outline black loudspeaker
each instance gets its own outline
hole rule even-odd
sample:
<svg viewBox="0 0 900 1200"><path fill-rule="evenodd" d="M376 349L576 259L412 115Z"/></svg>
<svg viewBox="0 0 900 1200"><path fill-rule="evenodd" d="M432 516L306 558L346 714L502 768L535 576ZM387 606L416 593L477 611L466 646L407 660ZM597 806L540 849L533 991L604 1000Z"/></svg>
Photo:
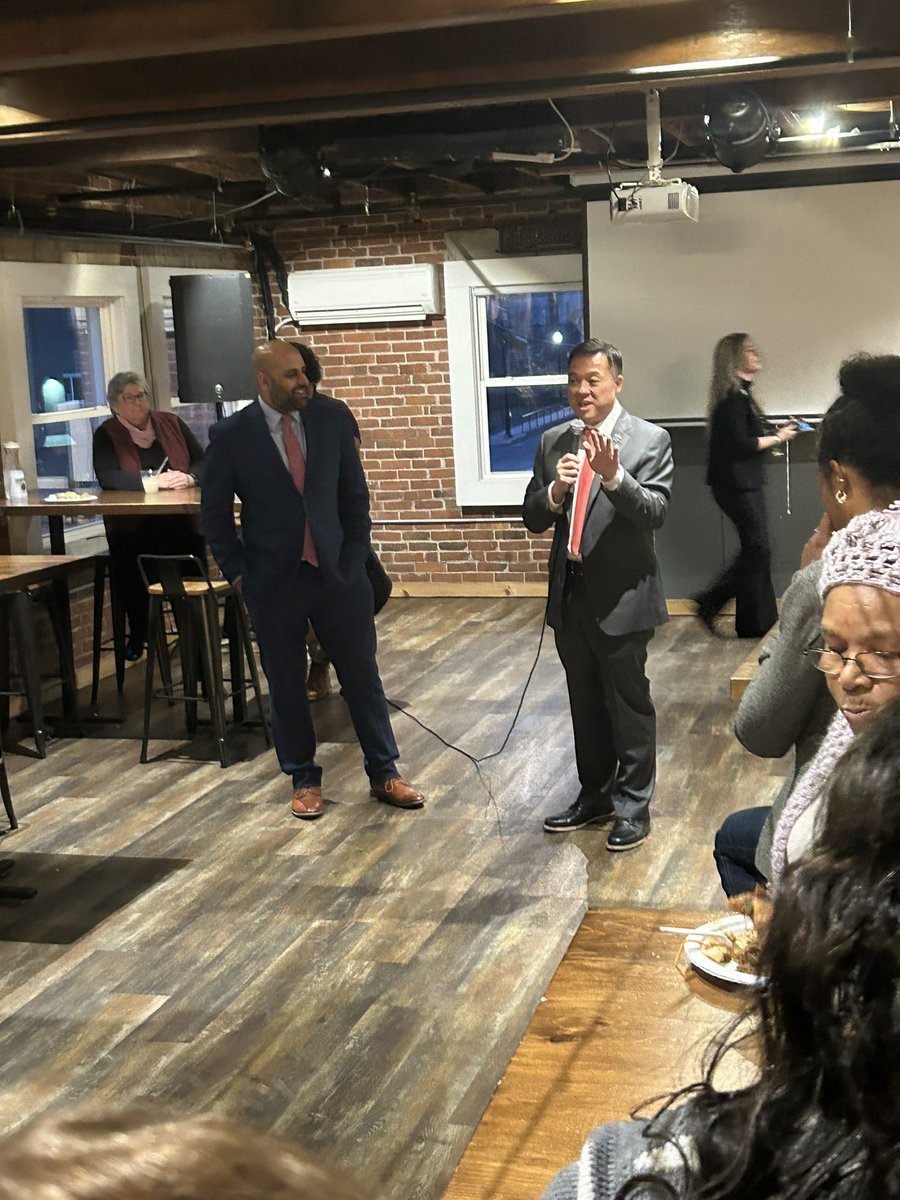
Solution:
<svg viewBox="0 0 900 1200"><path fill-rule="evenodd" d="M178 275L170 278L174 326L179 398L182 403L211 403L252 399L257 395L255 377L250 361L254 346L251 280L246 272L229 272L213 275Z"/></svg>

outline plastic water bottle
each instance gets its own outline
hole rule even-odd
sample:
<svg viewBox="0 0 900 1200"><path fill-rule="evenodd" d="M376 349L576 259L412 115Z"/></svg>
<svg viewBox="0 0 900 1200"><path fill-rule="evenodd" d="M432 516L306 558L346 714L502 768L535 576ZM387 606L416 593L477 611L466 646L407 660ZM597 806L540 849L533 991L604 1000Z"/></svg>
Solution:
<svg viewBox="0 0 900 1200"><path fill-rule="evenodd" d="M4 489L8 503L27 503L28 495L24 472L21 463L19 442L4 442L2 447Z"/></svg>

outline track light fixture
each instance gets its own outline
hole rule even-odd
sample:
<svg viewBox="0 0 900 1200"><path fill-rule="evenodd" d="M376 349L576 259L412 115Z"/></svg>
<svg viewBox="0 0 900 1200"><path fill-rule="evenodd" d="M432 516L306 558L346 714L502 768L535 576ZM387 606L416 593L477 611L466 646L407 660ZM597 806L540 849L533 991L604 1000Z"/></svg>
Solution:
<svg viewBox="0 0 900 1200"><path fill-rule="evenodd" d="M716 158L724 166L737 173L761 161L779 137L779 130L773 124L764 103L748 86L727 84L708 88L704 119Z"/></svg>

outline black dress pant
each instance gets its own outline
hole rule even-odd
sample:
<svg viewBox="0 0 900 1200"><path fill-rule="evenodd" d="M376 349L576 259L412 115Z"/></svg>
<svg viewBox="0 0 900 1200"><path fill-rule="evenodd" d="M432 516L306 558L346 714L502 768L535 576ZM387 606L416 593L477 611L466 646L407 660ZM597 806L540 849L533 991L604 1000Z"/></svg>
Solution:
<svg viewBox="0 0 900 1200"><path fill-rule="evenodd" d="M736 630L738 637L762 637L777 621L777 609L770 571L770 555L764 498L761 489L726 490L713 487L713 495L718 505L736 527L740 541L740 552L704 592L694 597L703 611L716 614L733 596L736 602Z"/></svg>

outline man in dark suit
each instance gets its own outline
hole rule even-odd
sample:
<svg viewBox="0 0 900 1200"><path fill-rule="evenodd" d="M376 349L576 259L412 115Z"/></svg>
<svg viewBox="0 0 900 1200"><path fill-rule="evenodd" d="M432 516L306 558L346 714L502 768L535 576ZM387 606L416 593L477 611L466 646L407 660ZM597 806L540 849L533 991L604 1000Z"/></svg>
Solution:
<svg viewBox="0 0 900 1200"><path fill-rule="evenodd" d="M364 756L372 797L401 808L421 808L425 798L400 776L396 764L398 754L377 665L372 589L365 572L370 527L368 491L348 418L336 405L316 401L299 352L287 342L275 340L259 346L252 357L259 390L259 400L211 428L202 502L203 525L207 541L224 575L241 588L251 614L269 687L275 744L281 768L293 781L292 813L300 819L315 819L323 814L321 769L315 760L316 739L306 693L306 631L310 618L336 670ZM236 494L242 503L240 536L234 522L233 499Z"/></svg>
<svg viewBox="0 0 900 1200"><path fill-rule="evenodd" d="M548 832L570 831L594 823L614 821L606 843L608 850L628 850L642 843L650 830L649 805L655 782L656 744L655 714L645 670L647 650L654 628L668 619L655 553L653 532L665 522L674 470L669 436L664 430L627 413L617 400L622 383L622 354L608 343L593 339L576 346L569 357L568 399L577 419L544 432L523 504L523 521L533 533L555 528L549 563L548 622L555 631L557 649L565 669L572 717L580 793L570 808L543 821Z"/></svg>

